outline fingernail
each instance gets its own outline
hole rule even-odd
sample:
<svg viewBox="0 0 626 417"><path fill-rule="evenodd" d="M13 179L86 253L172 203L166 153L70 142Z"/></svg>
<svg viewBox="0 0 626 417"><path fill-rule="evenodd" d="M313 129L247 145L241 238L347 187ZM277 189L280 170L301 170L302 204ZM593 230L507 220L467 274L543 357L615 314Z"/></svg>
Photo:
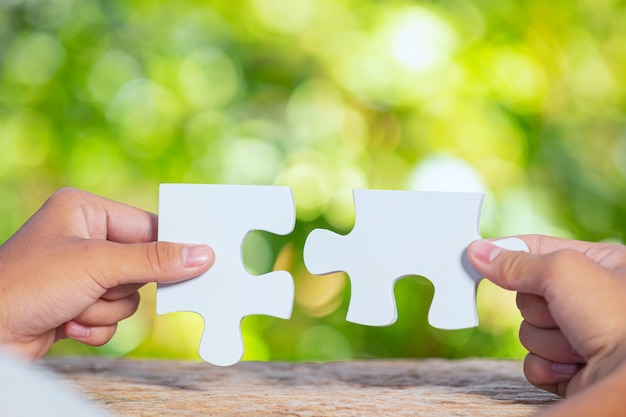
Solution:
<svg viewBox="0 0 626 417"><path fill-rule="evenodd" d="M75 339L85 339L89 337L90 333L90 328L73 321L71 321L66 324L65 332L68 337Z"/></svg>
<svg viewBox="0 0 626 417"><path fill-rule="evenodd" d="M474 242L471 246L471 254L478 260L484 263L489 263L493 261L503 250L503 249L495 245L488 241L483 239Z"/></svg>
<svg viewBox="0 0 626 417"><path fill-rule="evenodd" d="M573 376L578 372L580 368L580 364L575 364L559 363L553 362L551 365L553 371L557 374L568 376Z"/></svg>
<svg viewBox="0 0 626 417"><path fill-rule="evenodd" d="M192 268L196 267L201 266L209 262L213 255L213 251L209 246L205 245L189 245L182 248L183 265L187 268Z"/></svg>

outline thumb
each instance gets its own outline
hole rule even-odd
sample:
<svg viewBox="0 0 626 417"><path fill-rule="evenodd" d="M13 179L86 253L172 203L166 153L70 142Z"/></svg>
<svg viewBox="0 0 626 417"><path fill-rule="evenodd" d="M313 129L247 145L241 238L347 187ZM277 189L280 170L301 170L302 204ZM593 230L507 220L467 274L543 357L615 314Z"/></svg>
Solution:
<svg viewBox="0 0 626 417"><path fill-rule="evenodd" d="M505 250L483 239L472 243L468 248L468 258L474 267L489 280L501 287L519 292L534 294L545 298L551 312L566 334L571 324L584 325L599 332L612 325L603 320L623 313L623 295L626 291L623 277L616 276L615 272L605 268L580 252L571 249L552 252L548 254L534 254ZM606 333L622 334L621 329L618 333L613 330Z"/></svg>
<svg viewBox="0 0 626 417"><path fill-rule="evenodd" d="M485 240L472 242L468 248L468 258L474 267L489 280L506 289L539 295L545 298L549 309L559 327L575 349L587 360L601 352L610 352L615 345L626 338L626 330L618 318L623 315L626 286L623 278L613 271L603 267L582 253L570 249L557 251L546 254L533 254L511 251L500 248Z"/></svg>
<svg viewBox="0 0 626 417"><path fill-rule="evenodd" d="M586 278L607 274L607 270L583 254L573 250L561 250L546 254L535 254L524 252L506 250L486 240L478 240L469 245L467 252L469 261L481 274L494 283L506 289L549 297L549 288L556 288L562 294L570 288L576 287L576 291L584 290L585 285L597 291L597 280L581 279L573 279L573 277L580 276Z"/></svg>
<svg viewBox="0 0 626 417"><path fill-rule="evenodd" d="M124 284L142 284L150 282L171 283L195 277L205 272L213 265L215 257L213 250L208 245L186 244L158 241L134 244L121 244L108 241L104 241L105 248L96 249L95 257L91 258L96 267L97 277L101 286L108 289Z"/></svg>

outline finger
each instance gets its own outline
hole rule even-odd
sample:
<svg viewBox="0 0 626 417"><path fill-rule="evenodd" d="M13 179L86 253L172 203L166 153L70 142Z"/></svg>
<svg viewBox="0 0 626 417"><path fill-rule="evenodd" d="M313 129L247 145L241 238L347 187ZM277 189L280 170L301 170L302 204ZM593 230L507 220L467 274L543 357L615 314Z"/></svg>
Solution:
<svg viewBox="0 0 626 417"><path fill-rule="evenodd" d="M54 342L64 339L68 337L65 332L65 328L67 324L62 325L55 329L55 337Z"/></svg>
<svg viewBox="0 0 626 417"><path fill-rule="evenodd" d="M565 363L584 363L585 361L573 348L560 329L545 329L536 327L524 320L520 326L519 337L520 341L525 348L531 352L537 355L554 362Z"/></svg>
<svg viewBox="0 0 626 417"><path fill-rule="evenodd" d="M154 241L157 237L157 218L155 214L80 190L69 188L64 188L53 194L43 206L55 206L54 212L67 212L73 215L70 219L77 216L85 229L81 229L79 234L85 238L106 239L121 243L136 243ZM75 225L76 223L73 219L71 224Z"/></svg>
<svg viewBox="0 0 626 417"><path fill-rule="evenodd" d="M89 224L103 224L106 235L102 238L119 243L137 243L153 241L157 239L157 227L158 219L156 215L134 207L125 204L88 193L87 192L85 197L90 203L83 206ZM89 220L89 216L93 216L93 221Z"/></svg>
<svg viewBox="0 0 626 417"><path fill-rule="evenodd" d="M498 247L487 241L481 240L472 243L468 248L468 258L474 267L484 276L503 288L538 295L544 297L556 322L561 325L561 329L584 358L589 358L601 351L612 348L617 341L626 339L626 333L618 320L604 320L624 310L622 298L616 295L626 293L626 286L615 271L606 269L579 252L571 250L562 250L545 255L541 255L510 251Z"/></svg>
<svg viewBox="0 0 626 417"><path fill-rule="evenodd" d="M514 237L524 240L529 248L531 253L540 254L547 254L562 250L573 250L584 254L591 259L607 267L626 269L626 247L622 245L613 243L601 243L567 239L535 234L536 235L523 235Z"/></svg>
<svg viewBox="0 0 626 417"><path fill-rule="evenodd" d="M143 284L148 282L171 283L195 277L205 272L214 264L214 253L208 245L189 245L167 242L153 242L137 244L120 244L104 241L91 240L81 242L80 253L90 274L102 289L108 290L126 284Z"/></svg>
<svg viewBox="0 0 626 417"><path fill-rule="evenodd" d="M107 239L115 242L124 243L135 243L155 241L157 239L158 221L158 217L154 214L129 206L113 201L107 200L108 204L104 205L107 215Z"/></svg>
<svg viewBox="0 0 626 417"><path fill-rule="evenodd" d="M577 364L564 364L551 361L531 353L526 356L524 363L524 373L528 381L535 386L558 395L565 396L569 381L580 371L581 366Z"/></svg>
<svg viewBox="0 0 626 417"><path fill-rule="evenodd" d="M583 253L598 243L587 242L583 241L567 239L537 234L533 234L527 235L514 236L521 239L528 245L531 253L540 254L546 254L561 250L570 249Z"/></svg>
<svg viewBox="0 0 626 417"><path fill-rule="evenodd" d="M125 284L109 289L103 294L101 298L105 300L112 301L121 299L126 297L138 291L144 284Z"/></svg>
<svg viewBox="0 0 626 417"><path fill-rule="evenodd" d="M517 292L516 302L518 307L524 320L537 327L549 329L552 328L559 328L553 317L550 311L547 303L543 297L533 294Z"/></svg>
<svg viewBox="0 0 626 417"><path fill-rule="evenodd" d="M569 417L574 416L594 416L598 415L611 416L619 416L624 415L624 392L626 392L626 367L621 366L611 373L591 386L584 387L577 387L580 378L572 379L567 387L567 391L568 401L562 401L537 415L543 417L550 416L552 417L563 416Z"/></svg>
<svg viewBox="0 0 626 417"><path fill-rule="evenodd" d="M599 276L606 273L607 271L585 256L573 250L563 250L544 255L515 251L509 251L494 245L490 241L480 240L471 243L467 251L468 257L473 266L484 276L503 288L542 296L548 300L547 293L554 297L555 293L551 293L549 290L555 291L578 292L585 289L598 291L598 283L596 279L569 280L569 276L576 275L590 277ZM607 285L603 290L608 290L611 285Z"/></svg>
<svg viewBox="0 0 626 417"><path fill-rule="evenodd" d="M76 322L88 327L99 326L106 326L114 324L131 316L135 313L139 305L140 297L138 291L124 298L112 301L100 299L90 306L79 315L72 320Z"/></svg>
<svg viewBox="0 0 626 417"><path fill-rule="evenodd" d="M117 328L117 324L110 325L108 326L94 327L85 326L75 321L70 321L65 324L64 331L67 337L92 346L101 346L108 342L113 336Z"/></svg>

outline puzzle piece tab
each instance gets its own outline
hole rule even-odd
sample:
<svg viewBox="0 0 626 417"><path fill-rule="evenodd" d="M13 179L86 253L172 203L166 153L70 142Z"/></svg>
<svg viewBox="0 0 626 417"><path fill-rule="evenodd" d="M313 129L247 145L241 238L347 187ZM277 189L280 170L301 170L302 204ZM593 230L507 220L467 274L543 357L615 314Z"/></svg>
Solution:
<svg viewBox="0 0 626 417"><path fill-rule="evenodd" d="M242 259L242 244L247 234L253 230L262 230L278 234L289 234L295 226L295 207L290 187L264 186L242 186L187 184L161 184L159 199L159 240L210 245L215 253L215 263L211 269L199 277L180 283L159 285L157 291L157 314L184 311L196 312L203 317L205 324L199 350L200 356L206 361L216 365L227 366L239 361L243 353L243 346L240 326L242 318L253 313L285 318L290 318L294 300L294 283L291 275L286 271L275 271L259 276L253 276L246 271Z"/></svg>
<svg viewBox="0 0 626 417"><path fill-rule="evenodd" d="M459 329L478 326L475 296L480 275L468 262L465 255L466 247L473 241L479 238L479 218L484 196L479 193L465 193L355 189L354 194L356 213L355 227L348 235L341 235L322 229L315 229L307 238L304 249L304 263L311 273L320 275L340 271L347 272L351 281L351 297L346 320L356 323L374 326L390 325L397 320L397 311L393 289L396 281L408 275L422 275L433 283L435 290L428 318L432 326L444 329ZM521 239L506 239L497 243L501 246L513 250L529 250Z"/></svg>

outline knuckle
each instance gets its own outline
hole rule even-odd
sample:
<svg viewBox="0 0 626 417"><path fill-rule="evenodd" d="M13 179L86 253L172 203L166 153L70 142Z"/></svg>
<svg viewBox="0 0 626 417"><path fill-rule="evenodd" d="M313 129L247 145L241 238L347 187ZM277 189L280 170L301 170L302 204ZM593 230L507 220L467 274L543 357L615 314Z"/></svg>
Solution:
<svg viewBox="0 0 626 417"><path fill-rule="evenodd" d="M77 207L81 206L85 200L88 193L77 189L66 187L68 188L61 188L51 195L45 202L43 206L59 212L70 212Z"/></svg>
<svg viewBox="0 0 626 417"><path fill-rule="evenodd" d="M523 253L515 253L506 257L500 265L500 269L499 274L501 278L503 285L508 288L513 288L520 275L520 273L523 269L523 260L527 254Z"/></svg>
<svg viewBox="0 0 626 417"><path fill-rule="evenodd" d="M533 353L528 353L525 357L523 363L523 370L526 378L531 384L536 385L537 379L536 381L535 362L535 357Z"/></svg>
<svg viewBox="0 0 626 417"><path fill-rule="evenodd" d="M48 198L47 203L52 204L66 204L73 201L77 200L81 196L83 192L79 190L70 187L66 187L58 190L54 193Z"/></svg>
<svg viewBox="0 0 626 417"><path fill-rule="evenodd" d="M133 315L137 312L140 302L140 295L138 291L136 291L128 297L129 307L126 316L123 318L127 318Z"/></svg>
<svg viewBox="0 0 626 417"><path fill-rule="evenodd" d="M524 359L523 368L524 374L529 383L537 387L542 387L545 383L546 378L545 373L542 369L539 358L533 353L528 353Z"/></svg>
<svg viewBox="0 0 626 417"><path fill-rule="evenodd" d="M524 311L525 311L530 308L531 302L531 294L520 292L518 292L516 296L516 305L522 314L523 316Z"/></svg>
<svg viewBox="0 0 626 417"><path fill-rule="evenodd" d="M532 333L532 329L528 324L526 321L522 321L522 322L519 329L518 335L520 342L528 351L532 351L531 347L529 347L529 345L533 344L528 341L532 342L532 335L528 333Z"/></svg>
<svg viewBox="0 0 626 417"><path fill-rule="evenodd" d="M146 256L152 272L157 273L168 272L171 268L171 266L176 257L175 249L170 245L165 242L156 241L146 245Z"/></svg>
<svg viewBox="0 0 626 417"><path fill-rule="evenodd" d="M84 260L82 263L84 273L100 286L98 291L103 291L119 285L119 278L116 274L112 273L106 262L102 263L102 254L106 247L107 242L103 242L96 240L82 239L76 243L73 256L78 256L78 258ZM101 295L98 292L98 297Z"/></svg>

